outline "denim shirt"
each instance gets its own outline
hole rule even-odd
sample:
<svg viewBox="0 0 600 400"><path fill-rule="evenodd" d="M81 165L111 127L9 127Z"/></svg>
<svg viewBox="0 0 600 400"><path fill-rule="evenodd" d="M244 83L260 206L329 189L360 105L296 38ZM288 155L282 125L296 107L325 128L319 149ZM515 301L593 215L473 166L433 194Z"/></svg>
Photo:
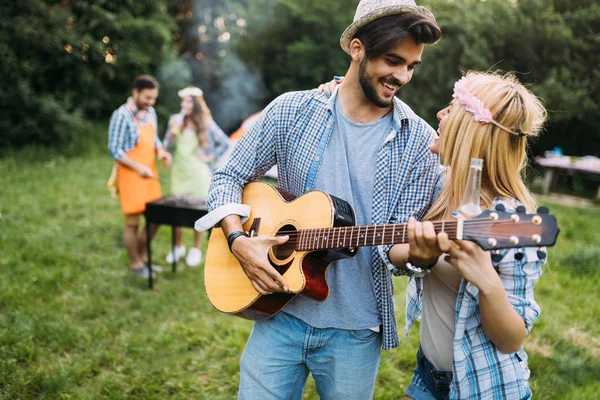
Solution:
<svg viewBox="0 0 600 400"><path fill-rule="evenodd" d="M208 205L211 211L222 206L240 203L243 189L246 184L263 176L272 166L277 165L280 188L296 196L300 196L312 190L326 148L334 126L334 108L337 89L330 98L313 90L287 93L277 98L264 110L248 133L241 138L226 165L214 173L209 192ZM378 152L372 208L372 224L405 223L411 215L421 219L428 210L438 174L439 159L429 151L435 132L405 104L394 97L393 123L385 140ZM382 349L390 349L399 345L399 341L394 312L392 275L389 271L394 268L387 255L390 245L370 248L373 278L377 302L383 330Z"/></svg>

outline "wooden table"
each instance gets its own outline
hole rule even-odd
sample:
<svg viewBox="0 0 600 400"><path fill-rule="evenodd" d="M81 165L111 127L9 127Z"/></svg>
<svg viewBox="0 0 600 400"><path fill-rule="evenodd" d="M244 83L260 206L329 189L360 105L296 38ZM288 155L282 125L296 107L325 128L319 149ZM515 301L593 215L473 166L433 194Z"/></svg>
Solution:
<svg viewBox="0 0 600 400"><path fill-rule="evenodd" d="M585 157L579 158L573 157L561 156L559 157L536 157L535 159L536 163L545 168L545 174L543 182L543 190L544 194L548 194L559 172L564 171L570 175L581 174L591 177L593 179L600 179L600 160ZM595 196L600 200L600 185Z"/></svg>
<svg viewBox="0 0 600 400"><path fill-rule="evenodd" d="M150 233L150 224L158 224L171 225L172 229L172 250L175 251L175 227L189 227L193 228L196 221L208 213L205 199L203 198L188 196L165 196L160 199L147 204L144 214L146 219L147 245L147 251L149 274L149 288L152 289L153 285L152 256ZM172 266L172 271L176 273L176 260L174 259Z"/></svg>

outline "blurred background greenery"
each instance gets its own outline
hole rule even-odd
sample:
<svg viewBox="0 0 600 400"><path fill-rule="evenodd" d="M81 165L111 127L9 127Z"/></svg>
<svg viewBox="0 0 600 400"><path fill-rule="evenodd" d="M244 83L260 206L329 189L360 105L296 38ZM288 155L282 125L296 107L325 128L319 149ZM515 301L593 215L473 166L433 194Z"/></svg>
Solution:
<svg viewBox="0 0 600 400"><path fill-rule="evenodd" d="M161 133L170 114L180 110L176 91L189 83L202 87L217 123L230 133L246 118L284 91L308 89L346 72L349 60L339 46L339 36L352 19L358 0L22 0L0 2L0 271L0 399L180 398L235 399L239 357L252 324L215 311L204 294L202 268L163 273L152 292L126 273L127 259L121 239L122 220L118 203L109 197L105 184L112 164L106 152L108 117L129 96L132 79L143 73L155 75L162 85L157 106ZM568 156L600 155L600 4L593 0L417 0L434 11L445 35L441 42L425 50L424 61L410 84L399 92L402 98L435 127L435 112L449 101L453 83L464 70L512 70L544 100L551 114L546 133L531 147L534 156L559 145ZM549 250L549 262L535 292L543 311L525 345L530 356L534 397L541 399L597 399L600 392L600 305L595 293L600 283L600 237L597 232L600 209L565 207L543 201L559 219L561 233L557 246ZM399 349L384 353L375 392L376 399L401 399L410 379L418 343L417 328ZM170 231L162 228L154 244L156 259L163 259L169 249ZM397 321L402 326L405 279L396 279ZM576 176L565 191L584 193L586 183ZM317 398L314 383L310 380L304 398ZM160 171L168 187L169 171Z"/></svg>
<svg viewBox="0 0 600 400"><path fill-rule="evenodd" d="M339 36L353 17L358 0L122 0L77 1L73 0L22 0L0 4L0 110L1 152L33 144L57 148L62 152L74 152L95 132L89 125L99 121L105 124L113 110L125 101L135 76L142 73L156 75L162 86L157 108L162 132L168 114L178 111L177 89L192 83L202 88L218 123L228 133L237 128L242 120L283 92L312 88L346 71L349 59L339 46ZM544 99L551 114L547 132L533 146L534 155L559 145L569 155L600 155L600 4L594 0L423 0L418 3L433 10L445 35L442 42L425 50L423 64L400 96L432 125L436 125L435 112L449 100L453 83L463 71L497 69L517 72L522 81L533 85L532 90Z"/></svg>

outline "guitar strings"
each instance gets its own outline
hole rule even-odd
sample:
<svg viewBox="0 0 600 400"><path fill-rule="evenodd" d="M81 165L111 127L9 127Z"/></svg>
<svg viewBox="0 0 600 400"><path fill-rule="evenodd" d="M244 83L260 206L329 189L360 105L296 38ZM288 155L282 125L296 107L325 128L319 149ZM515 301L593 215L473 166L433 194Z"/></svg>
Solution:
<svg viewBox="0 0 600 400"><path fill-rule="evenodd" d="M302 234L294 233L289 234L289 241L308 240L309 238L323 242L344 240L344 237L340 236L335 239L335 235L319 236L314 235L310 236L307 235L303 237ZM361 237L345 238L350 242L354 242L358 243L362 241L367 242L371 242L379 240L387 241L388 240L398 239L398 235L375 235L369 234ZM506 234L470 234L464 235L464 240L484 238L508 239L514 236L518 238L528 237L530 235L517 235L508 233ZM254 235L253 237L276 237L269 234ZM446 233L450 236L458 234L457 232L447 231ZM407 241L407 234L405 237L405 244ZM451 237L450 240L457 240Z"/></svg>
<svg viewBox="0 0 600 400"><path fill-rule="evenodd" d="M517 226L521 225L534 225L539 226L530 221L507 221L509 220L496 221L485 219L479 220L465 220L463 223L463 229L469 227L475 227L489 225L495 226L500 225L513 225ZM385 229L402 228L408 224L380 224L382 225L350 226L344 227L344 226L316 228L301 228L300 231L317 230L335 230L352 229L356 230L359 229L372 230L379 229L383 230L383 226ZM457 221L438 221L433 222L434 228L444 227L453 228L458 228L458 224ZM294 230L292 231L279 231L282 232L296 232L299 230Z"/></svg>
<svg viewBox="0 0 600 400"><path fill-rule="evenodd" d="M277 232L277 236L288 235L292 236L297 235L317 235L324 236L323 234L327 232L327 236L347 236L349 232L351 234L357 233L356 234L371 236L379 236L383 234L386 236L392 235L397 237L402 231L402 234L407 235L408 231L399 230L397 231L390 231L383 232L383 229L376 231L373 229L364 230L358 229L354 229L346 230L342 229L330 230L333 228L315 228L311 229L307 229L290 231L281 231ZM485 236L496 235L505 235L512 236L516 234L509 232L496 234L492 232L472 232L463 228L463 233L471 235L480 235ZM438 231L436 233L446 232L447 233L456 233L459 229L456 227L450 227L450 228ZM270 233L260 233L253 236L274 236ZM520 227L516 224L512 224L517 228ZM522 224L524 225L531 226L528 224Z"/></svg>
<svg viewBox="0 0 600 400"><path fill-rule="evenodd" d="M351 234L362 232L367 235L381 234L385 226L385 235L389 234L388 230L392 230L397 236L401 230L408 231L404 228L405 224L399 225L385 224L387 225L376 225L364 227L351 226L347 227L308 228L296 230L277 231L278 235L296 235L321 233L326 231L330 231L329 235L347 235L348 230ZM516 227L525 226L530 226L533 224L528 222L498 221L493 223L494 226L505 225L511 225ZM468 225L463 226L463 233L468 228L490 225L489 221L481 222L470 221ZM450 233L456 233L459 227L454 224L445 224L443 232ZM254 236L274 236L270 233L260 233ZM440 228L444 225L434 226L434 228ZM484 236L489 236L490 234L480 233ZM477 233L468 233L471 235L477 235ZM436 233L442 232L441 228ZM507 234L511 236L514 234Z"/></svg>

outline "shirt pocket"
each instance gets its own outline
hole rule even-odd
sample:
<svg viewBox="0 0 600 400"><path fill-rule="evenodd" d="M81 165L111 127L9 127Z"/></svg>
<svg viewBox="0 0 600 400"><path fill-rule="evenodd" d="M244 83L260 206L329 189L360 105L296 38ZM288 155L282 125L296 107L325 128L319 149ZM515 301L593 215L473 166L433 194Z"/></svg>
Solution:
<svg viewBox="0 0 600 400"><path fill-rule="evenodd" d="M539 266L541 262L537 253L540 248L534 247L530 247L526 248L521 248L501 250L497 252L492 252L492 260L499 255L503 255L497 262L493 262L494 267L501 276L516 277L527 277L531 278L536 275L538 275Z"/></svg>
<svg viewBox="0 0 600 400"><path fill-rule="evenodd" d="M361 329L359 330L351 330L349 331L352 337L360 341L368 341L373 339L379 336L380 332L375 331L371 329Z"/></svg>

